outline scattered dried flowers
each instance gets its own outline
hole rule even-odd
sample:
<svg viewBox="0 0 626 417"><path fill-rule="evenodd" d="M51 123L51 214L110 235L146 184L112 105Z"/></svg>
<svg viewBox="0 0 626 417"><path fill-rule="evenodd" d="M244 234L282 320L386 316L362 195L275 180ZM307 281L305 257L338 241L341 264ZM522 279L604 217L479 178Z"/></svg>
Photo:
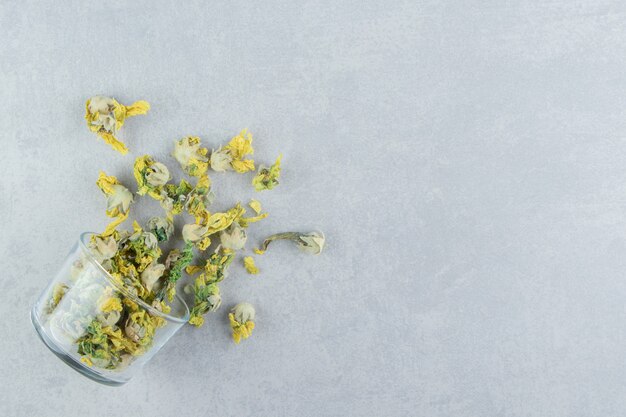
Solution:
<svg viewBox="0 0 626 417"><path fill-rule="evenodd" d="M216 172L232 171L243 173L255 170L254 160L247 158L254 153L251 133L244 129L224 146L209 152L198 137L188 136L176 141L171 155L190 178L174 184L168 166L148 155L135 158L133 172L137 185L137 195L147 195L159 202L165 215L152 217L143 228L135 220L132 231L118 230L118 226L128 218L134 201L133 193L113 176L101 172L96 183L107 199L106 215L114 219L100 235L93 235L88 246L94 258L113 278L115 285L99 285L80 278L82 271L93 266L86 258L76 261L71 268L73 291L68 296L68 285L57 285L52 291L47 307L49 313L59 307L60 300L71 298L62 307L67 309L54 324L74 340L85 364L106 369L122 369L150 348L156 331L167 323L165 319L138 304L143 303L161 312L168 313L175 296L177 285L185 273L193 282L184 286L185 292L194 297L188 323L198 327L202 326L208 313L217 311L223 302L220 284L228 275L228 269L239 252L245 250L250 225L267 217L259 201L252 199L248 204L255 214L246 217L246 210L239 202L226 211L208 211L215 198L207 172L209 168ZM89 127L122 154L128 149L113 136L128 117L146 113L150 106L145 102L139 102L127 107L108 97L96 96L87 101L87 118ZM239 303L228 314L233 340L237 343L250 337L255 326L255 309L250 303ZM261 255L274 240L286 239L295 242L302 251L314 254L320 254L326 241L320 232L303 233L290 232L276 234L266 238L260 249L252 250ZM257 191L273 189L279 183L281 160L280 155L269 169L261 165L252 182ZM183 225L181 231L183 246L169 251L165 257L158 243L170 241L175 234L174 217L185 214L194 220ZM260 273L252 256L242 256L243 266L250 275ZM86 306L90 303L98 305L97 311L87 311ZM194 263L196 253L201 258ZM213 242L216 247L208 251Z"/></svg>

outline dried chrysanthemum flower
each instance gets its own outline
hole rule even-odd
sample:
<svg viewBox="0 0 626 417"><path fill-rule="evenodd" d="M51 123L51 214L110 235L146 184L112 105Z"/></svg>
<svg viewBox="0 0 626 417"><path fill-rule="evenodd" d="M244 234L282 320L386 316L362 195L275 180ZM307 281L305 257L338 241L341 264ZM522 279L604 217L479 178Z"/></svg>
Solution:
<svg viewBox="0 0 626 417"><path fill-rule="evenodd" d="M163 193L163 187L171 177L168 169L164 164L154 161L154 159L148 155L145 155L140 157L136 158L133 171L138 187L137 193L140 195L148 194L153 198L157 200L161 200L164 198Z"/></svg>
<svg viewBox="0 0 626 417"><path fill-rule="evenodd" d="M115 239L111 236L103 237L95 236L89 246L90 246L91 253L98 262L102 262L113 257L116 253L118 249L118 245Z"/></svg>
<svg viewBox="0 0 626 417"><path fill-rule="evenodd" d="M238 344L240 343L241 339L247 339L252 334L252 330L256 327L254 321L255 315L255 309L250 303L238 303L231 311L229 315L229 320L232 331L233 340Z"/></svg>
<svg viewBox="0 0 626 417"><path fill-rule="evenodd" d="M172 154L179 163L184 171L188 174L195 177L200 177L206 173L208 166L207 149L201 147L200 138L190 136L175 142L175 147Z"/></svg>
<svg viewBox="0 0 626 417"><path fill-rule="evenodd" d="M245 209L238 203L234 207L225 212L220 212L214 213L209 216L204 223L208 226L208 235L219 232L226 229L234 222L239 220L245 213Z"/></svg>
<svg viewBox="0 0 626 417"><path fill-rule="evenodd" d="M181 209L184 207L190 215L194 216L197 222L199 222L208 217L208 212L207 208L212 204L215 195L211 190L211 182L208 176L206 174L199 177L196 185L189 190L186 194Z"/></svg>
<svg viewBox="0 0 626 417"><path fill-rule="evenodd" d="M153 233L148 231L144 231L140 229L135 231L129 238L129 242L135 243L135 246L143 246L147 250L153 250L158 248L158 239Z"/></svg>
<svg viewBox="0 0 626 417"><path fill-rule="evenodd" d="M120 251L120 256L115 258L120 262L117 266L118 272L124 277L131 277L136 280L134 286L142 295L144 286L138 280L138 274L150 265L159 259L161 252L157 238L152 232L144 231L136 221L133 225L134 232L124 243L123 247Z"/></svg>
<svg viewBox="0 0 626 417"><path fill-rule="evenodd" d="M139 101L135 102L129 106L124 106L111 97L101 96L95 96L86 101L86 112L85 117L89 129L97 134L114 149L122 154L126 154L128 150L125 144L118 140L115 136L124 123L126 118L139 115L146 114L150 108L149 104L145 101Z"/></svg>
<svg viewBox="0 0 626 417"><path fill-rule="evenodd" d="M115 229L119 225L128 217L130 205L133 203L133 196L131 192L117 180L116 176L107 176L102 170L96 183L99 188L107 197L107 207L106 212L107 216L117 218L108 225L103 235L104 236L110 235Z"/></svg>
<svg viewBox="0 0 626 417"><path fill-rule="evenodd" d="M146 336L147 330L145 326L144 326L131 316L126 322L124 330L127 337L134 342L138 343L142 339Z"/></svg>
<svg viewBox="0 0 626 417"><path fill-rule="evenodd" d="M217 150L213 150L211 154L210 161L210 165L213 170L217 172L223 172L228 170L232 170L231 164L232 158L228 152L221 147Z"/></svg>
<svg viewBox="0 0 626 417"><path fill-rule="evenodd" d="M164 185L168 182L170 178L170 174L168 168L163 164L159 162L154 162L150 168L146 175L146 180L148 184L154 187L159 187Z"/></svg>
<svg viewBox="0 0 626 417"><path fill-rule="evenodd" d="M210 244L210 235L220 232L230 227L234 222L238 221L245 212L245 209L239 204L225 212L209 213L207 210L197 213L196 224L188 224L183 227L183 237L185 241L195 243L197 248L204 251Z"/></svg>
<svg viewBox="0 0 626 417"><path fill-rule="evenodd" d="M253 178L252 183L256 191L268 190L272 189L279 184L278 180L280 176L281 168L281 161L282 155L279 155L274 164L268 168L264 166L260 166L257 175Z"/></svg>
<svg viewBox="0 0 626 417"><path fill-rule="evenodd" d="M113 326L119 321L121 317L121 313L118 311L111 311L98 315L97 317L98 321L105 327L110 326L108 327Z"/></svg>
<svg viewBox="0 0 626 417"><path fill-rule="evenodd" d="M194 243L200 242L204 237L208 231L208 227L198 224L187 224L183 226L182 234L184 241Z"/></svg>
<svg viewBox="0 0 626 417"><path fill-rule="evenodd" d="M196 285L196 289L193 289L195 302L191 312L189 323L200 328L204 323L203 315L218 310L222 301L219 286L215 283L207 285Z"/></svg>
<svg viewBox="0 0 626 417"><path fill-rule="evenodd" d="M151 217L146 224L146 228L156 236L159 242L167 241L173 233L174 229L173 223L169 219L161 217Z"/></svg>
<svg viewBox="0 0 626 417"><path fill-rule="evenodd" d="M247 238L246 232L237 222L233 222L228 229L224 230L220 233L220 241L223 247L227 249L236 250L241 250L244 246L246 242Z"/></svg>
<svg viewBox="0 0 626 417"><path fill-rule="evenodd" d="M181 213L185 207L195 189L190 183L183 179L178 184L165 184L161 189L161 197L160 204L168 212L168 217L172 217Z"/></svg>
<svg viewBox="0 0 626 417"><path fill-rule="evenodd" d="M323 233L319 232L299 233L301 232L287 232L285 233L279 233L266 238L261 248L258 252L255 250L256 253L265 252L272 241L286 239L284 240L289 240L297 244L298 248L304 252L316 255L321 253L325 244L325 238Z"/></svg>
<svg viewBox="0 0 626 417"><path fill-rule="evenodd" d="M245 128L225 146L221 147L217 150L213 150L210 159L210 164L212 169L219 172L230 170L234 170L239 173L244 173L255 169L253 159L244 159L247 155L251 155L255 152L252 146L252 135Z"/></svg>
<svg viewBox="0 0 626 417"><path fill-rule="evenodd" d="M258 268L255 264L254 260L255 259L250 256L248 256L243 259L244 266L247 272L254 275L259 273L259 269Z"/></svg>
<svg viewBox="0 0 626 417"><path fill-rule="evenodd" d="M156 263L154 263L145 268L141 274L141 280L144 286L148 291L152 291L154 286L164 273L165 269L165 265Z"/></svg>

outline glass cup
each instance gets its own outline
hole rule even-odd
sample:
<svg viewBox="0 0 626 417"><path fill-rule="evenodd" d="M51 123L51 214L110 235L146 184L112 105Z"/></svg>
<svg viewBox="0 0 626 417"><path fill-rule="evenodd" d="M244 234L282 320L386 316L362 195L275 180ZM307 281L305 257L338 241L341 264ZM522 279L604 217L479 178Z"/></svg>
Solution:
<svg viewBox="0 0 626 417"><path fill-rule="evenodd" d="M167 313L143 301L119 283L92 254L88 246L92 233L83 233L67 257L63 265L47 288L41 295L31 311L32 322L40 338L51 351L67 364L85 376L106 385L118 386L126 383L189 319L189 310L184 300L177 295L168 305L169 309Z"/></svg>

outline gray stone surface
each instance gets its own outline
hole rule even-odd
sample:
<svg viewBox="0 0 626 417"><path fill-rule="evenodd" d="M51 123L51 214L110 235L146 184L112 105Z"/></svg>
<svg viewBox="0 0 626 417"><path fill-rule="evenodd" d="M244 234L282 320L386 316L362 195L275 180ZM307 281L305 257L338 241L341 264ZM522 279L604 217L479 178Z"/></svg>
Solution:
<svg viewBox="0 0 626 417"><path fill-rule="evenodd" d="M0 291L0 415L5 416L505 416L605 416L625 414L626 174L626 5L620 1L454 1L150 2L8 2L0 2ZM255 132L256 160L270 162L281 151L284 156L284 183L260 198L272 215L250 234L253 241L278 230L320 227L328 236L328 251L319 257L306 257L287 245L278 245L258 262L264 274L251 278L237 265L223 287L226 308L244 299L258 306L258 326L252 339L236 347L229 339L225 308L201 329L185 328L124 388L105 388L76 374L47 351L29 324L28 311L81 231L104 228L103 200L94 183L100 168L131 183L130 166L134 157L147 152L165 159L173 140L188 134L200 135L208 145L217 146L244 126ZM87 131L83 118L84 100L97 92L113 95L124 102L147 98L153 106L149 116L130 120L124 130L132 153L121 158ZM219 197L227 205L250 195L249 176L213 175ZM142 220L156 207L143 201L138 213Z"/></svg>

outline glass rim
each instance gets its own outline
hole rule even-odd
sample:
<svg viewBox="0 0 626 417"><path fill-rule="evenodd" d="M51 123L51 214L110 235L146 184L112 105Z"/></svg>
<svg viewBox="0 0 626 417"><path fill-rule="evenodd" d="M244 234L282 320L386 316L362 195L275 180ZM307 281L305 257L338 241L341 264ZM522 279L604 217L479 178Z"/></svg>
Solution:
<svg viewBox="0 0 626 417"><path fill-rule="evenodd" d="M88 236L96 236L96 232L84 232L80 234L79 243L82 250L87 256L90 262L95 265L109 282L113 286L127 297L147 310L152 314L162 317L169 321L185 324L189 319L190 315L190 311L188 306L184 299L177 294L174 296L183 306L185 310L184 317L177 317L158 310L127 290L124 286L115 281L114 277L103 267L93 255L85 243L85 238Z"/></svg>

